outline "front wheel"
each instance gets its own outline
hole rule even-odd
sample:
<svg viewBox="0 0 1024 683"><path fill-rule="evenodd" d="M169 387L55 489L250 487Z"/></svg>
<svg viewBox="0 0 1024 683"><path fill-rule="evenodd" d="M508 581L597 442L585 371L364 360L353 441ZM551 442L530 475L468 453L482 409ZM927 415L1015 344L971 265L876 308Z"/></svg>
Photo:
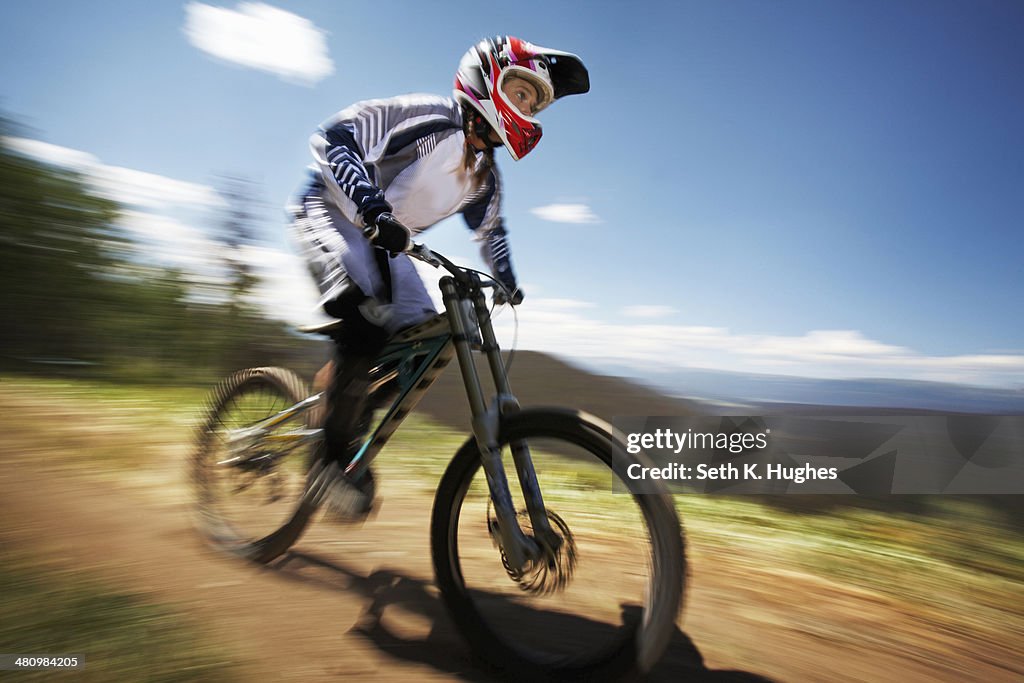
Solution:
<svg viewBox="0 0 1024 683"><path fill-rule="evenodd" d="M306 497L307 474L313 461L313 446L301 440L287 440L288 432L305 428L308 414L299 413L271 428L259 429L253 427L306 399L305 383L293 372L280 368L265 367L239 371L221 382L211 394L206 412L197 433L192 465L193 481L198 505L200 530L215 547L261 563L269 562L287 550L304 531L315 508ZM267 438L272 435L287 437L275 440Z"/></svg>
<svg viewBox="0 0 1024 683"><path fill-rule="evenodd" d="M510 442L524 442L528 445L551 525L560 538L559 548L524 574L509 569L500 548L478 446L472 438L457 453L442 478L434 504L431 531L433 564L441 593L460 632L483 658L517 679L569 678L602 679L647 672L663 653L673 633L682 604L686 574L683 536L670 495L629 493L628 479L621 474L623 460L612 458L613 438L609 426L578 412L546 409L524 411L504 418L498 439L521 525L528 535L532 534L512 460ZM613 493L613 477L621 482Z"/></svg>

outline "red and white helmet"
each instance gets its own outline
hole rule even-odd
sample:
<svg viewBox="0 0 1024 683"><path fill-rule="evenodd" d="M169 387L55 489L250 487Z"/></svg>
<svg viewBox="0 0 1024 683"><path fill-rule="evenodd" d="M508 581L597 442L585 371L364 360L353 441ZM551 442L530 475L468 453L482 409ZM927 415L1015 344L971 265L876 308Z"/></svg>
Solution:
<svg viewBox="0 0 1024 683"><path fill-rule="evenodd" d="M525 79L536 87L539 97L534 113L539 112L555 100L567 95L587 93L589 89L589 74L577 55L533 45L512 36L499 36L483 40L468 50L460 61L454 84L454 98L476 111L497 134L514 159L519 160L536 146L542 135L542 127L537 119L523 114L508 98L502 90L504 79L510 75Z"/></svg>

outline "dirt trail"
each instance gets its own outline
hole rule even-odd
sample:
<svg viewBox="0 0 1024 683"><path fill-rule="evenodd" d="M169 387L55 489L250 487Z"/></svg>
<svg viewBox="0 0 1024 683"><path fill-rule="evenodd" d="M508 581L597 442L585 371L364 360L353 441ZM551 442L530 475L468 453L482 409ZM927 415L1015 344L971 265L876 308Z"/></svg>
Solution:
<svg viewBox="0 0 1024 683"><path fill-rule="evenodd" d="M140 592L193 616L238 658L238 664L261 679L282 681L363 680L489 680L471 658L445 615L431 580L427 527L431 498L418 489L385 480L381 515L362 528L348 529L318 521L285 560L269 568L255 567L215 553L202 544L192 528L184 473L185 447L168 449L161 466L147 466L130 474L99 476L95 471L71 468L9 443L0 448L0 520L0 539L28 547L70 568L92 572L129 591ZM655 671L654 680L739 681L775 680L782 681L1020 681L1024 676L1019 653L951 630L944 619L935 620L889 598L832 584L807 574L772 572L770 558L710 555L696 549L687 610L668 655Z"/></svg>

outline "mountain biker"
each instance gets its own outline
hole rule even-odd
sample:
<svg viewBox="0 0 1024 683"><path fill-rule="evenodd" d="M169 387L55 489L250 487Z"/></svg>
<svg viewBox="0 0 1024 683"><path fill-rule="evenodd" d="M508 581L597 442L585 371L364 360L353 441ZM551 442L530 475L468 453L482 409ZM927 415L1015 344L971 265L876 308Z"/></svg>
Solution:
<svg viewBox="0 0 1024 683"><path fill-rule="evenodd" d="M327 314L342 320L333 336L336 359L331 367L324 422L325 445L313 483L337 517L365 515L372 501L372 475L355 487L343 474L355 454L367 420L368 375L372 360L391 334L437 315L434 306L406 251L413 235L459 212L482 246L482 255L503 289L495 288L495 303L521 303L523 296L513 271L501 211L501 185L493 150L503 145L515 161L527 155L541 139L541 125L534 117L556 99L589 91L589 75L581 60L573 54L534 45L509 35L480 41L464 54L457 69L452 99L420 94L355 103L324 122L311 138L312 177L293 206L291 232L305 256L322 295L319 303Z"/></svg>

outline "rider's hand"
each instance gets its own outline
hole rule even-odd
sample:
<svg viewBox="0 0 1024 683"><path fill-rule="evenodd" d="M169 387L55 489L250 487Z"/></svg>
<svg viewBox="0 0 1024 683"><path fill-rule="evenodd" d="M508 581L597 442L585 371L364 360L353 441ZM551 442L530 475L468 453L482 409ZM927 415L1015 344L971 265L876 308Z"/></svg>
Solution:
<svg viewBox="0 0 1024 683"><path fill-rule="evenodd" d="M503 305L510 302L514 307L518 305L523 301L524 295L523 290L514 285L507 288L511 292L511 296L507 296L505 288L495 287L492 297L493 305Z"/></svg>
<svg viewBox="0 0 1024 683"><path fill-rule="evenodd" d="M372 223L367 223L364 233L373 245L392 253L399 253L407 250L411 242L411 231L397 220L394 215L389 212L381 212L372 219Z"/></svg>

